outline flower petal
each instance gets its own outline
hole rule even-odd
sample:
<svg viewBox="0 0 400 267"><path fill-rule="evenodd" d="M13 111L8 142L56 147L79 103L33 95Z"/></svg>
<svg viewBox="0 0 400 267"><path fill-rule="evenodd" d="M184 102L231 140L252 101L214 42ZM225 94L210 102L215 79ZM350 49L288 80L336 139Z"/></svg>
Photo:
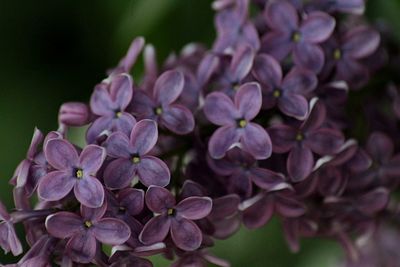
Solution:
<svg viewBox="0 0 400 267"><path fill-rule="evenodd" d="M314 90L317 86L318 82L318 80L315 74L311 71L304 69L299 68L297 67L293 67L290 72L286 75L282 83L282 89L289 92L293 93L304 94L302 95L307 94Z"/></svg>
<svg viewBox="0 0 400 267"><path fill-rule="evenodd" d="M254 52L252 48L248 45L243 45L238 47L233 57L230 65L229 74L232 78L232 82L238 82L245 78L250 71L253 63L254 57Z"/></svg>
<svg viewBox="0 0 400 267"><path fill-rule="evenodd" d="M188 251L193 251L199 248L201 244L202 240L202 232L195 223L189 220L183 218L181 219L173 219L171 223L171 235L172 239L177 247L183 250Z"/></svg>
<svg viewBox="0 0 400 267"><path fill-rule="evenodd" d="M112 117L104 116L95 120L89 127L86 133L86 139L89 144L95 143L96 139L106 130L111 130L113 123L113 121Z"/></svg>
<svg viewBox="0 0 400 267"><path fill-rule="evenodd" d="M132 42L125 57L123 58L122 63L124 64L122 64L124 72L129 73L132 67L135 63L137 59L137 58L142 50L145 42L144 38L140 37L136 37Z"/></svg>
<svg viewBox="0 0 400 267"><path fill-rule="evenodd" d="M97 243L95 237L88 231L83 231L78 234L74 235L67 243L65 249L66 251L73 261L80 263L88 263L92 261L95 256L97 247Z"/></svg>
<svg viewBox="0 0 400 267"><path fill-rule="evenodd" d="M303 120L306 119L308 112L308 101L302 95L294 93L286 93L280 97L278 101L278 106L281 111L286 115L295 118L299 120Z"/></svg>
<svg viewBox="0 0 400 267"><path fill-rule="evenodd" d="M179 104L173 104L165 107L161 116L161 120L164 126L168 128L171 131L181 135L190 133L194 128L195 124L193 116L190 110L184 106Z"/></svg>
<svg viewBox="0 0 400 267"><path fill-rule="evenodd" d="M262 41L261 48L261 52L271 54L269 55L273 56L276 60L281 61L287 57L292 50L293 48L293 44L291 41L291 35L288 33L274 32L270 32L263 36L261 43Z"/></svg>
<svg viewBox="0 0 400 267"><path fill-rule="evenodd" d="M112 245L120 245L126 242L129 238L131 233L130 229L128 225L122 221L114 218L103 218L96 223L93 227L93 233L97 240L105 244Z"/></svg>
<svg viewBox="0 0 400 267"><path fill-rule="evenodd" d="M296 139L296 135L297 133L295 129L287 125L283 124L278 124L280 125L274 125L269 128L268 127L268 132L270 135L272 142L273 147L272 147L274 152L277 153L285 153L289 151L296 143L295 141Z"/></svg>
<svg viewBox="0 0 400 267"><path fill-rule="evenodd" d="M131 151L130 146L130 142L127 136L124 134L120 132L115 132L109 136L105 143L105 146L107 150L108 155L115 158L124 158L128 159L130 158L133 151Z"/></svg>
<svg viewBox="0 0 400 267"><path fill-rule="evenodd" d="M342 46L343 53L347 54L351 57L355 59L359 59L364 58L370 55L376 51L379 45L380 41L380 36L378 32L368 27L364 26L359 27L355 28L348 32L344 38L344 42Z"/></svg>
<svg viewBox="0 0 400 267"><path fill-rule="evenodd" d="M91 176L88 176L82 179L81 179L75 184L74 191L76 197L79 202L84 205L91 208L95 208L99 207L103 204L104 200L104 190L103 186L98 179Z"/></svg>
<svg viewBox="0 0 400 267"><path fill-rule="evenodd" d="M49 201L54 201L59 200L66 196L72 189L76 183L76 179L62 171L54 171L49 173L41 179L38 188L38 193L40 198Z"/></svg>
<svg viewBox="0 0 400 267"><path fill-rule="evenodd" d="M72 168L76 166L79 161L79 157L77 152L73 145L66 140L62 139L52 139L47 142L45 149L45 154L46 158L50 165L59 170L63 170Z"/></svg>
<svg viewBox="0 0 400 267"><path fill-rule="evenodd" d="M153 148L157 141L158 137L158 130L156 122L148 119L145 119L138 122L134 127L131 133L130 138L130 142L135 153L142 155L146 154Z"/></svg>
<svg viewBox="0 0 400 267"><path fill-rule="evenodd" d="M323 128L310 132L305 141L305 142L313 152L322 155L326 155L336 153L340 149L344 142L343 134L339 131L333 129Z"/></svg>
<svg viewBox="0 0 400 267"><path fill-rule="evenodd" d="M139 236L139 239L143 244L148 245L163 241L166 237L167 236L170 229L171 223L171 221L169 217L165 215L162 215L154 217L147 222Z"/></svg>
<svg viewBox="0 0 400 267"><path fill-rule="evenodd" d="M274 1L268 3L265 10L264 16L269 27L273 29L278 31L291 32L297 29L298 23L299 18L296 10L289 2L285 1Z"/></svg>
<svg viewBox="0 0 400 267"><path fill-rule="evenodd" d="M244 129L244 133L241 138L241 144L243 145L243 149L252 155L256 159L265 159L270 157L272 153L272 145L270 137L264 128L259 125L255 123L249 123Z"/></svg>
<svg viewBox="0 0 400 267"><path fill-rule="evenodd" d="M215 131L211 137L208 144L208 148L210 156L215 159L219 159L222 158L229 149L234 143L238 142L240 138L240 134L234 126L222 126Z"/></svg>
<svg viewBox="0 0 400 267"><path fill-rule="evenodd" d="M325 57L323 52L321 48L317 45L309 43L302 42L295 45L293 52L293 60L297 66L303 67L316 73L318 73L321 71L325 61Z"/></svg>
<svg viewBox="0 0 400 267"><path fill-rule="evenodd" d="M145 156L140 158L140 162L137 166L137 170L140 181L146 186L155 185L163 187L169 184L170 180L170 172L168 167L163 161L156 157L152 156Z"/></svg>
<svg viewBox="0 0 400 267"><path fill-rule="evenodd" d="M82 217L85 221L88 220L92 222L96 222L102 218L105 214L107 210L107 204L105 201L102 206L101 204L101 207L95 208L91 208L84 205L81 205L80 208L80 212Z"/></svg>
<svg viewBox="0 0 400 267"><path fill-rule="evenodd" d="M327 14L322 12L311 12L303 22L300 28L300 31L304 41L312 43L320 43L326 41L332 34L336 24L335 19Z"/></svg>
<svg viewBox="0 0 400 267"><path fill-rule="evenodd" d="M281 83L282 77L282 70L280 65L278 61L273 57L267 54L259 54L255 59L252 73L261 84L270 86L272 90L273 89L279 87Z"/></svg>
<svg viewBox="0 0 400 267"><path fill-rule="evenodd" d="M249 207L243 211L243 222L246 227L250 229L254 229L259 228L263 226L272 218L274 210L274 203L273 199L269 196L264 196L259 200Z"/></svg>
<svg viewBox="0 0 400 267"><path fill-rule="evenodd" d="M250 177L253 182L259 187L265 190L270 191L280 190L288 187L288 185L285 181L285 179L284 175L267 169L255 167L250 169Z"/></svg>
<svg viewBox="0 0 400 267"><path fill-rule="evenodd" d="M253 82L247 83L242 85L239 89L235 96L235 104L242 118L246 119L248 121L253 119L259 112L261 108L262 102L262 98L261 89L258 83Z"/></svg>
<svg viewBox="0 0 400 267"><path fill-rule="evenodd" d="M193 196L185 199L178 203L176 207L177 214L182 217L191 220L198 220L208 216L211 211L212 207L212 202L211 198L207 197L199 197Z"/></svg>
<svg viewBox="0 0 400 267"><path fill-rule="evenodd" d="M99 116L111 116L115 107L109 94L107 88L107 84L102 83L98 85L97 85L94 90L90 99L90 105L91 111L95 114Z"/></svg>
<svg viewBox="0 0 400 267"><path fill-rule="evenodd" d="M125 110L125 109L129 104L132 98L133 90L133 82L131 76L125 73L113 77L111 82L110 89L110 96L113 101L120 110L121 111Z"/></svg>
<svg viewBox="0 0 400 267"><path fill-rule="evenodd" d="M293 147L289 154L287 161L287 170L290 177L293 182L299 182L305 179L311 173L314 166L314 160L313 155L310 149L299 145Z"/></svg>
<svg viewBox="0 0 400 267"><path fill-rule="evenodd" d="M131 182L136 172L136 167L130 160L121 158L111 162L106 168L104 174L104 181L106 186L111 189L121 189L127 187Z"/></svg>
<svg viewBox="0 0 400 267"><path fill-rule="evenodd" d="M389 192L386 188L381 187L370 191L361 196L356 202L357 208L366 215L373 216L378 212L379 212L385 209L389 201L390 197Z"/></svg>
<svg viewBox="0 0 400 267"><path fill-rule="evenodd" d="M150 186L147 191L145 199L147 207L152 211L156 213L161 213L166 210L174 207L176 203L175 198L171 193L170 191L164 188L157 186Z"/></svg>
<svg viewBox="0 0 400 267"><path fill-rule="evenodd" d="M204 107L204 112L208 120L217 125L223 126L224 125L231 125L235 123L235 119L239 118L239 114L234 105L232 101L226 94L219 92L214 92L206 96Z"/></svg>
<svg viewBox="0 0 400 267"><path fill-rule="evenodd" d="M81 217L74 213L61 211L47 217L45 225L48 232L53 236L61 239L68 238L81 231L84 231L84 223Z"/></svg>
<svg viewBox="0 0 400 267"><path fill-rule="evenodd" d="M113 122L113 125L111 129L113 132L117 132L118 131L123 133L128 136L131 133L132 129L136 123L136 119L130 114L126 112L122 112L120 116L118 118L114 118L112 122Z"/></svg>
<svg viewBox="0 0 400 267"><path fill-rule="evenodd" d="M153 91L154 97L158 103L166 105L174 102L178 98L182 91L184 86L184 78L181 72L175 70L171 70L163 73L157 80L154 87L154 93Z"/></svg>
<svg viewBox="0 0 400 267"><path fill-rule="evenodd" d="M292 198L286 197L284 197L281 195L277 196L276 195L275 206L276 210L281 216L290 218L294 217L298 217L302 215L306 212L305 206L300 202Z"/></svg>
<svg viewBox="0 0 400 267"><path fill-rule="evenodd" d="M102 147L95 145L89 145L84 148L80 155L80 163L79 165L84 171L85 172L90 175L95 175L96 173L101 167L106 157L106 150Z"/></svg>
<svg viewBox="0 0 400 267"><path fill-rule="evenodd" d="M118 195L119 200L121 205L125 207L128 211L130 215L137 215L143 210L144 206L144 191L140 189L132 188L128 188L120 191Z"/></svg>
<svg viewBox="0 0 400 267"><path fill-rule="evenodd" d="M367 68L363 65L356 61L349 58L345 59L347 60L340 60L337 65L336 70L337 70L336 77L337 80L343 80L347 82L350 86L350 87L354 89L358 89L363 86L368 82L369 78L369 72Z"/></svg>
<svg viewBox="0 0 400 267"><path fill-rule="evenodd" d="M240 202L240 198L235 194L230 194L217 198L213 199L212 208L212 210L209 216L213 220L218 220L231 216L237 212L239 207Z"/></svg>

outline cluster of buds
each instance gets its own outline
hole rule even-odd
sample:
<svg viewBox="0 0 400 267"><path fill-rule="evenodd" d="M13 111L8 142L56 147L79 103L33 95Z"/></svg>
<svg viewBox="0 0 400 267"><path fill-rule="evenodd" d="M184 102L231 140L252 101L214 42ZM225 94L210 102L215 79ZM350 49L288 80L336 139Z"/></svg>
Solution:
<svg viewBox="0 0 400 267"><path fill-rule="evenodd" d="M251 229L264 227L274 215L282 222L284 234L291 250L299 251L299 238L325 237L337 240L347 253L351 266L368 261L370 254L360 247L358 241L379 235L380 241L367 248L376 246L387 247L394 237L387 234L392 224L398 226L400 216L395 199L391 197L400 184L399 124L400 112L400 92L392 85L388 91L370 87L371 81L388 62L388 52L383 45L383 35L363 20L364 0L215 0L212 6L216 11L215 22L217 37L210 50L199 44L189 44L178 54L171 54L162 66L158 66L154 47L137 37L118 65L107 72L107 78L95 86L89 103L64 103L59 112L59 130L45 134L36 129L26 157L20 164L10 182L14 187L15 211L9 212L0 204L0 247L16 255L23 254L23 249L14 227L17 223L23 224L28 250L15 266L90 266L152 266L149 256L159 254L172 261L172 267L205 266L209 263L224 267L230 264L208 252L216 240L229 238L243 225ZM68 140L68 129L87 126L85 147L79 147ZM133 82L131 70L142 53L145 69L142 80Z"/></svg>

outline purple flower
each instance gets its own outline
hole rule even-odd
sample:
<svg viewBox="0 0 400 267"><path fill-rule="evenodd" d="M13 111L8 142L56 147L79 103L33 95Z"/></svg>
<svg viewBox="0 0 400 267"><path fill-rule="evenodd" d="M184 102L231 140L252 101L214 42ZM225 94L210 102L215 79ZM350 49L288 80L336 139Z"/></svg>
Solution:
<svg viewBox="0 0 400 267"><path fill-rule="evenodd" d="M152 98L140 90L135 91L130 107L135 115L142 119L152 119L157 121L159 125L164 126L169 130L177 134L181 134L181 135L190 133L194 128L194 119L190 110L181 104L176 104L175 102L181 94L184 87L184 75L180 72L175 70L171 70L163 73L157 80L154 85Z"/></svg>
<svg viewBox="0 0 400 267"><path fill-rule="evenodd" d="M320 72L324 64L324 53L318 44L322 43L330 37L335 27L335 19L325 13L316 11L308 14L305 19L299 22L299 17L295 8L288 1L274 1L268 3L265 10L265 16L267 24L273 30L262 37L262 46L261 51L269 53L279 61L281 61L292 52L294 64L313 71L317 73Z"/></svg>
<svg viewBox="0 0 400 267"><path fill-rule="evenodd" d="M23 249L20 241L15 231L11 216L8 213L5 206L4 206L2 202L0 202L0 246L7 254L10 250L14 256L16 256L22 253Z"/></svg>
<svg viewBox="0 0 400 267"><path fill-rule="evenodd" d="M104 188L98 179L94 176L101 167L106 156L106 152L104 148L96 145L87 145L79 156L75 147L66 140L60 139L52 139L47 142L45 149L45 155L48 162L56 170L49 173L39 181L38 192L41 199L48 201L56 201L64 198L73 188L75 195L79 202L88 207L99 207L103 204L104 198Z"/></svg>
<svg viewBox="0 0 400 267"><path fill-rule="evenodd" d="M267 131L257 124L250 121L254 119L261 109L262 99L260 86L256 83L247 83L242 85L235 95L234 103L226 94L218 92L214 92L208 95L205 101L204 112L207 118L213 123L220 126L211 137L208 146L211 157L218 159L222 158L225 154L234 144L239 142L242 149L248 152L256 159L265 159L271 156L272 149L271 141Z"/></svg>
<svg viewBox="0 0 400 267"><path fill-rule="evenodd" d="M173 242L179 248L186 251L193 251L200 247L202 240L202 232L193 221L201 219L205 217L211 212L212 206L212 200L207 197L189 197L176 204L175 197L166 189L155 186L150 186L146 194L146 203L148 208L152 211L159 214L148 221L140 235L139 238L144 244L151 244L163 241L170 231Z"/></svg>
<svg viewBox="0 0 400 267"><path fill-rule="evenodd" d="M74 262L87 263L91 262L94 257L99 246L98 241L105 244L112 245L120 245L126 242L130 235L130 229L123 221L113 218L103 218L106 209L106 205L96 209L89 208L82 205L81 207L80 216L74 213L61 211L47 217L46 222L46 230L53 236L62 239L68 239L65 250Z"/></svg>
<svg viewBox="0 0 400 267"><path fill-rule="evenodd" d="M150 155L147 155L157 142L158 134L157 124L151 120L145 119L138 122L133 128L129 140L123 133L114 133L107 139L106 144L108 155L117 159L110 163L105 170L104 175L104 179L106 186L112 189L119 189L124 188L130 185L135 175L137 175L139 179L145 186L156 185L164 187L170 182L170 173L167 165L160 159Z"/></svg>
<svg viewBox="0 0 400 267"><path fill-rule="evenodd" d="M283 78L281 66L273 57L265 54L262 54L257 56L254 63L253 74L262 85L263 97L263 107L267 109L277 105L284 114L302 120L306 118L308 111L308 101L304 96L306 95L316 88L318 81L314 73L310 71L296 67L292 68L290 72Z"/></svg>
<svg viewBox="0 0 400 267"><path fill-rule="evenodd" d="M129 104L132 98L133 88L131 77L127 74L120 74L111 78L111 81L103 82L96 86L94 93L92 95L90 102L90 106L93 113L99 117L91 124L87 132L86 138L89 143L94 143L98 137L106 131L120 131L128 135L136 122L135 118L130 114L124 111Z"/></svg>
<svg viewBox="0 0 400 267"><path fill-rule="evenodd" d="M126 54L120 61L117 67L108 71L108 73L110 77L115 76L119 74L126 73L130 73L131 70L143 48L145 41L143 37L136 37L132 42Z"/></svg>
<svg viewBox="0 0 400 267"><path fill-rule="evenodd" d="M91 114L88 105L84 104L85 103L73 102L68 102L63 104L62 104L59 111L59 117L58 119L60 124L61 124L69 126L82 126L88 123L89 123L90 116Z"/></svg>
<svg viewBox="0 0 400 267"><path fill-rule="evenodd" d="M293 127L285 124L275 125L269 128L273 144L273 149L275 153L284 153L289 152L289 155L287 159L287 170L292 181L297 182L304 180L311 172L314 166L314 159L313 152L320 155L327 155L336 153L340 148L344 142L344 138L341 132L339 130L322 127L326 117L326 110L322 103L317 102L310 113L307 119L298 127Z"/></svg>

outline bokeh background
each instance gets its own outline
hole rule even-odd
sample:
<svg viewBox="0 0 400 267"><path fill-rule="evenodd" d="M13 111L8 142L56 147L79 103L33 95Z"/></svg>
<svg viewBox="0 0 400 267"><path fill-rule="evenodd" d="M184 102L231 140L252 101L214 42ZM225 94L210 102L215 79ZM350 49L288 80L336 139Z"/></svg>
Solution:
<svg viewBox="0 0 400 267"><path fill-rule="evenodd" d="M170 51L179 51L187 42L201 42L210 45L214 37L213 13L210 7L212 0L124 0L112 1L108 0L86 1L69 0L13 1L0 0L0 174L0 198L10 209L12 205L11 187L8 183L16 166L25 156L35 126L46 132L57 128L57 112L60 105L67 101L87 101L95 84L105 78L105 70L117 64L134 37L140 35L156 47L160 61L166 58ZM279 223L275 219L265 229L250 231L244 229L228 240L217 242L215 253L231 261L233 267L315 267L336 267L342 256L339 246L333 242L325 240L304 240L301 252L295 255L290 253L283 239ZM367 16L372 23L383 22L389 24L400 41L400 0L369 0L367 8ZM0 251L0 263L10 262L11 257L4 254ZM167 262L157 257L155 267L169 266Z"/></svg>

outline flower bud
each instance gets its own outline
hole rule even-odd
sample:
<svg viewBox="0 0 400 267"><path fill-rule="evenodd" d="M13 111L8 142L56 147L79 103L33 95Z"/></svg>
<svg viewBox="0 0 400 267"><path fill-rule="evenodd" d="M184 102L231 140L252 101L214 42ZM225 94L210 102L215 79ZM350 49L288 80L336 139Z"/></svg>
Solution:
<svg viewBox="0 0 400 267"><path fill-rule="evenodd" d="M65 103L60 107L59 114L59 122L68 126L82 126L88 123L89 122L90 114L88 106L85 104L77 102L67 102L69 103Z"/></svg>

